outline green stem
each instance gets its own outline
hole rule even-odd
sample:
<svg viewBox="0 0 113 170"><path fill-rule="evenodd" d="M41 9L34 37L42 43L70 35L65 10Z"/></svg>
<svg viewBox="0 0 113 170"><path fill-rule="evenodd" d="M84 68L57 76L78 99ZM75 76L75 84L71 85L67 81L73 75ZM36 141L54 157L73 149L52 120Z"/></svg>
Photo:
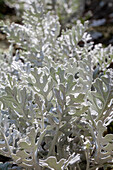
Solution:
<svg viewBox="0 0 113 170"><path fill-rule="evenodd" d="M81 169L78 163L77 162L77 166L78 170L82 170Z"/></svg>
<svg viewBox="0 0 113 170"><path fill-rule="evenodd" d="M3 136L7 147L10 155L11 157L12 153L12 152L9 145L6 137L2 129L3 128L0 129L2 136Z"/></svg>
<svg viewBox="0 0 113 170"><path fill-rule="evenodd" d="M86 152L85 152L87 164L86 170L89 170L89 149L86 149Z"/></svg>
<svg viewBox="0 0 113 170"><path fill-rule="evenodd" d="M36 153L34 149L33 153L33 157L34 167L35 170L39 169L37 170L41 170L41 167L39 166L39 162L37 158L37 150Z"/></svg>
<svg viewBox="0 0 113 170"><path fill-rule="evenodd" d="M56 143L58 137L59 127L60 126L57 126L56 131L56 133L53 139L52 144L50 148L49 152L47 156L48 157L52 154L54 147Z"/></svg>

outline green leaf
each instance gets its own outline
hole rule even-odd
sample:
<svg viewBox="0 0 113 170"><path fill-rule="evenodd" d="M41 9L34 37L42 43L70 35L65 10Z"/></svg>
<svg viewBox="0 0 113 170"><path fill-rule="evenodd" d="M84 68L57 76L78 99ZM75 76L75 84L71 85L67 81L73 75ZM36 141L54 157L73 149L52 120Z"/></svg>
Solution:
<svg viewBox="0 0 113 170"><path fill-rule="evenodd" d="M103 135L106 129L105 125L102 124L104 123L100 120L99 120L96 125L97 125L97 129L96 132L97 130L96 142L95 140L96 144L96 150L95 157L95 161L99 164L100 161L103 165L106 161L112 162L113 146L113 134L107 134L104 138Z"/></svg>
<svg viewBox="0 0 113 170"><path fill-rule="evenodd" d="M65 159L61 159L58 163L56 157L52 156L51 156L49 157L48 158L44 160L40 160L40 163L42 167L46 167L51 169L51 170L55 169L53 170L62 170L63 165L65 161Z"/></svg>
<svg viewBox="0 0 113 170"><path fill-rule="evenodd" d="M97 120L102 119L100 118L104 118L104 119L108 116L110 107L112 107L111 105L111 101L113 97L113 83L112 85L113 78L111 77L112 73L113 72L109 71L105 74L107 75L102 76L101 79L97 78L93 84L93 85L95 89L95 91L92 91L90 95L89 94L89 99L91 103L91 109L97 112L98 115Z"/></svg>
<svg viewBox="0 0 113 170"><path fill-rule="evenodd" d="M8 170L11 166L12 165L8 162L7 162L3 164L1 162L0 167L0 169L3 170Z"/></svg>

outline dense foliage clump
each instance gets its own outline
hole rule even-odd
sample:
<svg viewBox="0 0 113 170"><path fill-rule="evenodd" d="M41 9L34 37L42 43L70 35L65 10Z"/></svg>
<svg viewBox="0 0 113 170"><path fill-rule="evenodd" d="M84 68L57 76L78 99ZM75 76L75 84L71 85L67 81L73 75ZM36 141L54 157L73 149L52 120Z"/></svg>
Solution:
<svg viewBox="0 0 113 170"><path fill-rule="evenodd" d="M11 45L7 54L0 54L0 63L1 69L0 74L0 104L1 108L0 113L0 154L10 157L20 168L42 170L40 169L63 170L70 170L79 169L94 170L101 167L106 170L108 167L112 167L113 161L113 134L105 134L108 125L113 121L113 70L109 66L113 59L113 48L110 46L104 49L101 44L97 45L94 45L89 34L86 32L88 24L86 21L83 26L80 21L71 29L61 31L58 17L51 12L46 10L44 6L44 2L34 1L30 2L29 9L24 13L23 20L23 25L13 23L9 25L1 22L0 25L7 36ZM15 44L17 49L15 53L14 49Z"/></svg>

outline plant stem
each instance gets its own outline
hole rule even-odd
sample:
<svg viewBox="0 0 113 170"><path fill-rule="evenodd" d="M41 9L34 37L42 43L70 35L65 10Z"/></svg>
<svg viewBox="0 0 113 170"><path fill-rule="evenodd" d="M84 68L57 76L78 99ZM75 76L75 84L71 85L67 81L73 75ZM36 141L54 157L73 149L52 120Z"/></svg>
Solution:
<svg viewBox="0 0 113 170"><path fill-rule="evenodd" d="M86 159L87 163L86 170L89 170L89 149L86 149L85 156L86 154Z"/></svg>
<svg viewBox="0 0 113 170"><path fill-rule="evenodd" d="M77 162L77 166L78 170L82 170L81 169L78 163Z"/></svg>
<svg viewBox="0 0 113 170"><path fill-rule="evenodd" d="M9 152L10 156L12 155L12 152L9 145L6 137L1 127L0 129L1 133L4 138L5 142Z"/></svg>
<svg viewBox="0 0 113 170"><path fill-rule="evenodd" d="M56 133L53 139L52 144L50 148L49 152L47 156L48 157L52 154L54 147L56 143L58 137L59 127L60 126L57 126L56 131Z"/></svg>

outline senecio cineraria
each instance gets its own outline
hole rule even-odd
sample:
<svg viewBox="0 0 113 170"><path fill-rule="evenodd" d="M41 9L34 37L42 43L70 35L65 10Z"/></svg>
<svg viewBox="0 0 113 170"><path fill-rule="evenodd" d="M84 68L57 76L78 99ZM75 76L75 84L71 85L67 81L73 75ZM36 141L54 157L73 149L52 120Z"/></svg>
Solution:
<svg viewBox="0 0 113 170"><path fill-rule="evenodd" d="M13 163L17 165L19 169L42 170L97 170L100 168L106 169L113 166L113 134L106 133L107 127L113 120L113 69L109 67L110 64L113 60L113 47L103 48L101 44L97 45L94 45L89 34L86 32L88 24L86 21L84 25L79 21L71 29L63 30L61 31L59 20L52 12L45 10L44 3L43 1L33 0L24 14L23 19L23 24L21 25L15 23L9 24L1 22L0 25L4 33L6 33L11 45L8 52L5 54L0 54L0 108L0 154L11 158ZM14 49L15 44L17 48L15 53ZM82 42L82 47L79 43Z"/></svg>

